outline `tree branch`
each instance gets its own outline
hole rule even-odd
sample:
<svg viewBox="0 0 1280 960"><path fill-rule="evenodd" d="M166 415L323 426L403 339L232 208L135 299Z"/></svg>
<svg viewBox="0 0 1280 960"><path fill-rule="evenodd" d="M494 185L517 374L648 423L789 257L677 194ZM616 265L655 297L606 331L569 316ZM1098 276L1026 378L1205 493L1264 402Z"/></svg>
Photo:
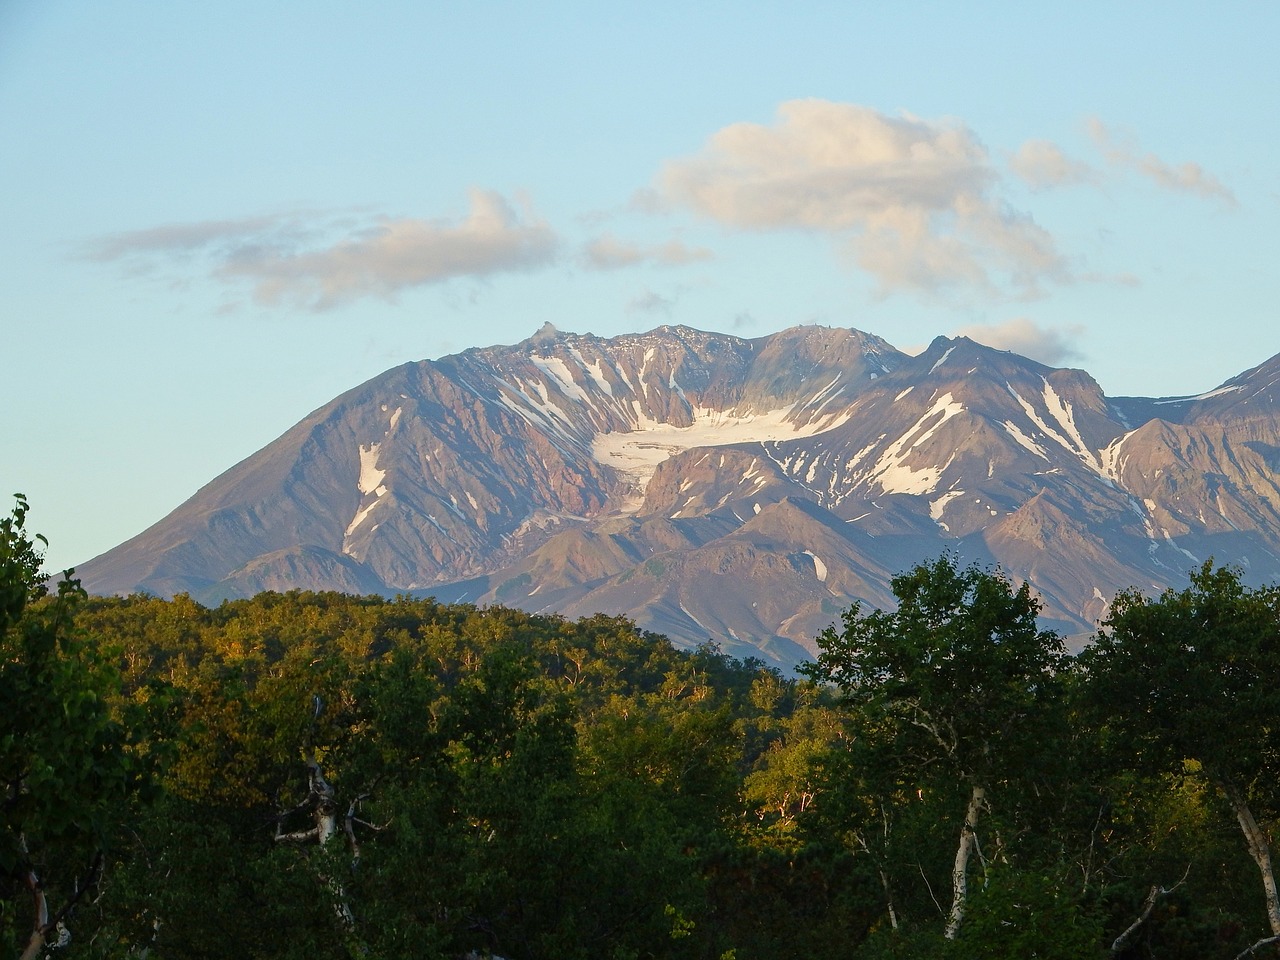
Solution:
<svg viewBox="0 0 1280 960"><path fill-rule="evenodd" d="M1183 876L1176 884L1168 888L1153 884L1144 900L1142 909L1137 919L1114 940L1110 949L1111 956L1115 956L1128 946L1130 940L1140 927L1146 922L1159 900L1173 892L1185 882L1192 866L1189 864Z"/></svg>
<svg viewBox="0 0 1280 960"><path fill-rule="evenodd" d="M1280 942L1280 935L1276 935L1259 940L1236 956L1235 960L1241 960L1256 953L1262 947Z"/></svg>

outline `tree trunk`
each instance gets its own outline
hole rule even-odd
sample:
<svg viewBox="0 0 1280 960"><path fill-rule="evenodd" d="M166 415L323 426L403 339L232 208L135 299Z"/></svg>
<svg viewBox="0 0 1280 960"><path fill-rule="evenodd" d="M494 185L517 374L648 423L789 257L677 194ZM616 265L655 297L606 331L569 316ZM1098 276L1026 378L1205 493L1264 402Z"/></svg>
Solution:
<svg viewBox="0 0 1280 960"><path fill-rule="evenodd" d="M1221 785L1237 816L1250 853L1260 871L1265 894L1267 914L1273 936L1280 936L1280 899L1273 870L1269 845L1266 837L1254 818L1243 793L1234 783L1223 779Z"/></svg>
<svg viewBox="0 0 1280 960"><path fill-rule="evenodd" d="M892 891L888 876L882 868L878 870L884 891L887 910L891 925L891 928L896 932L899 928L899 924L893 900Z"/></svg>
<svg viewBox="0 0 1280 960"><path fill-rule="evenodd" d="M953 940L958 935L963 919L967 898L967 871L968 863L976 844L976 828L985 799L985 791L983 787L974 785L967 809L953 868L953 903L944 933L946 939Z"/></svg>
<svg viewBox="0 0 1280 960"><path fill-rule="evenodd" d="M48 906L42 883L33 870L28 869L24 878L29 891L33 897L34 913L33 929L28 943L19 960L35 960L44 950L49 924ZM25 837L22 844L25 850Z"/></svg>

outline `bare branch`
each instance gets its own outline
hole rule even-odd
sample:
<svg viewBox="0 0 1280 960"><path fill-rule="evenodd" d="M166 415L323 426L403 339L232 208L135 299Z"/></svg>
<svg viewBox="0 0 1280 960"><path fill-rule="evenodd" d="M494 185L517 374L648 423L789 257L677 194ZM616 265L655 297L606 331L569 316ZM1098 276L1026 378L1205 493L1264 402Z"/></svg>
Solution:
<svg viewBox="0 0 1280 960"><path fill-rule="evenodd" d="M1153 885L1144 901L1139 915L1132 924L1115 939L1110 949L1111 954L1115 956L1128 946L1130 940L1137 931L1147 920L1160 899L1172 893L1186 881L1191 868L1189 863L1182 878L1171 887L1166 888L1158 885Z"/></svg>
<svg viewBox="0 0 1280 960"><path fill-rule="evenodd" d="M348 814L344 821L344 831L346 835L351 856L351 867L353 871L358 867L361 855L359 843L356 836L354 826L355 819L353 814L355 805L354 801Z"/></svg>
<svg viewBox="0 0 1280 960"><path fill-rule="evenodd" d="M1235 960L1241 960L1256 953L1262 947L1280 942L1280 935L1276 935L1259 940L1236 956Z"/></svg>
<svg viewBox="0 0 1280 960"><path fill-rule="evenodd" d="M917 863L917 867L925 883L931 898L935 904L940 916L946 917L946 913L941 906L934 893L931 885L921 865Z"/></svg>
<svg viewBox="0 0 1280 960"><path fill-rule="evenodd" d="M74 908L83 897L88 889L96 884L101 875L103 867L103 856L100 851L95 854L83 884L77 879L74 885L74 892L67 902L49 921L50 929L60 927ZM65 935L68 940L70 935L68 931Z"/></svg>
<svg viewBox="0 0 1280 960"><path fill-rule="evenodd" d="M1165 891L1158 885L1152 885L1137 918L1112 943L1110 951L1113 956L1118 955L1128 944L1131 938L1149 917L1158 901Z"/></svg>

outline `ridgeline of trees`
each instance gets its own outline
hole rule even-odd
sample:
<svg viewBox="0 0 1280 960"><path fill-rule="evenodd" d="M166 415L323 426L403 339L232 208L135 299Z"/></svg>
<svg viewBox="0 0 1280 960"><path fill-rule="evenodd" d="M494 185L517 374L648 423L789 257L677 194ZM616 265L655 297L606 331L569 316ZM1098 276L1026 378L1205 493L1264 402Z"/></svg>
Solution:
<svg viewBox="0 0 1280 960"><path fill-rule="evenodd" d="M49 595L22 497L0 528L0 951L17 958L424 958L778 960L782 958L1158 958L1176 960L1277 956L1280 919L1269 832L1280 820L1280 589L1248 589L1233 570L1204 566L1182 593L1118 595L1094 644L1076 658L1035 622L1039 605L1026 587L945 556L895 578L896 612L850 610L818 639L820 655L800 680L702 648L689 653L614 616L578 620L417 600L290 592L203 607L186 597L89 598L67 578Z"/></svg>

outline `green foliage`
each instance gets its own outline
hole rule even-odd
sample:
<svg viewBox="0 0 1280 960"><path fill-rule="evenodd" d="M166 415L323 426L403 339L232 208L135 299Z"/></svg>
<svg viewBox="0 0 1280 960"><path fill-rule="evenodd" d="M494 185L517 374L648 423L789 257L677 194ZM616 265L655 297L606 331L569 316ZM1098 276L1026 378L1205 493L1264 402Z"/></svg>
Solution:
<svg viewBox="0 0 1280 960"><path fill-rule="evenodd" d="M807 672L817 680L836 684L856 702L867 728L893 736L898 755L921 763L938 756L966 781L988 785L1013 754L1021 756L1032 745L1044 704L1057 700L1054 687L1065 658L1060 638L1036 625L1039 606L1026 583L1016 589L1002 576L973 567L960 571L952 557L944 556L930 565L921 565L890 581L900 606L894 612L873 611L865 616L857 603L844 614L842 632L829 627L818 639L820 654Z"/></svg>
<svg viewBox="0 0 1280 960"><path fill-rule="evenodd" d="M939 959L1100 957L1139 916L1153 883L1165 889L1120 957L1233 958L1258 937L1257 871L1242 850L1221 777L1237 777L1267 830L1275 825L1274 757L1277 592L1242 588L1232 574L1203 569L1189 591L1152 600L1124 593L1096 647L1076 664L1036 622L1037 603L1026 587L946 557L894 578L897 611L846 611L841 627L825 632L807 681L725 657L710 645L686 652L618 617L564 618L419 600L292 592L202 606L188 597L85 598L72 584L44 596L38 542L24 533L25 500L0 525L3 702L28 705L0 717L0 764L30 786L7 794L3 838L11 866L25 839L54 899L63 902L101 850L106 878L75 908L73 956L316 958L361 956L456 958L477 950L518 960L624 958L771 960L824 955ZM942 937L957 841L974 785L986 791L964 925L953 941ZM276 839L314 826L307 763L314 761L333 790L339 822L351 808L358 858L342 827L326 845ZM0 887L7 946L16 953L29 933L29 900L10 865Z"/></svg>
<svg viewBox="0 0 1280 960"><path fill-rule="evenodd" d="M1035 958L1042 960L1100 960L1108 954L1103 948L1103 926L1092 905L1082 899L1079 885L1071 875L1033 870L1017 870L1006 867L993 870L974 897L963 931L949 955L959 960L985 960L992 957Z"/></svg>
<svg viewBox="0 0 1280 960"><path fill-rule="evenodd" d="M1236 571L1207 563L1192 573L1190 587L1151 599L1132 591L1120 594L1093 646L1081 655L1087 704L1113 765L1134 769L1150 791L1153 780L1163 787L1152 797L1137 797L1132 804L1134 823L1153 835L1128 859L1154 883L1169 885L1183 862L1201 867L1180 892L1206 907L1197 918L1175 912L1154 936L1175 937L1179 948L1239 952L1268 911L1256 883L1271 871L1265 825L1252 834L1248 823L1256 818L1266 824L1280 815L1280 793L1274 785L1275 760L1280 749L1275 718L1280 712L1280 692L1273 680L1280 668L1280 589L1245 587ZM1234 821L1243 829L1246 842L1225 843ZM1246 848L1257 863L1251 890ZM1272 932L1280 923L1280 916L1272 915ZM1171 898L1167 911L1182 902Z"/></svg>
<svg viewBox="0 0 1280 960"><path fill-rule="evenodd" d="M1109 955L1104 946L1103 924L1067 877L1036 871L1018 871L1006 867L992 872L974 896L961 935L953 941L945 940L935 925L914 925L900 931L884 930L871 937L857 955L860 960L1025 960L1102 960Z"/></svg>
<svg viewBox="0 0 1280 960"><path fill-rule="evenodd" d="M0 934L7 949L20 952L31 939L46 936L58 922L68 922L87 885L96 885L105 869L115 865L115 846L137 817L135 801L150 797L150 778L159 753L148 736L145 707L115 701L120 681L112 665L74 624L74 614L84 595L77 582L65 575L52 597L43 581L41 553L25 530L27 503L19 494L10 517L0 520L0 725L0 785L4 789L0 839ZM39 893L46 897L46 916L39 909Z"/></svg>
<svg viewBox="0 0 1280 960"><path fill-rule="evenodd" d="M1272 681L1280 672L1280 645L1275 642L1280 616L1280 589L1251 590L1243 585L1237 572L1208 563L1192 575L1191 586L1182 592L1167 591L1154 601L1132 591L1119 594L1093 647L1082 656L1096 705L1119 736L1125 737L1150 766L1177 772L1186 758L1197 759L1212 775L1251 781L1276 755L1280 730L1269 720L1280 712L1280 688Z"/></svg>
<svg viewBox="0 0 1280 960"><path fill-rule="evenodd" d="M1060 639L1037 626L1038 604L1025 584L1015 589L1002 575L974 567L960 569L953 558L946 556L892 579L898 609L865 613L856 605L845 614L841 631L831 627L818 639L820 655L807 671L815 679L842 690L850 735L842 751L814 758L825 775L826 796L816 817L851 850L861 850L880 878L885 916L921 922L944 913L953 901L952 872L959 837L972 835L978 859L1012 864L1035 854L1017 840L1045 828L1044 800L1053 794L1062 756L1052 753L1065 731L1060 678L1065 659ZM982 816L984 826L976 832L965 818Z"/></svg>

